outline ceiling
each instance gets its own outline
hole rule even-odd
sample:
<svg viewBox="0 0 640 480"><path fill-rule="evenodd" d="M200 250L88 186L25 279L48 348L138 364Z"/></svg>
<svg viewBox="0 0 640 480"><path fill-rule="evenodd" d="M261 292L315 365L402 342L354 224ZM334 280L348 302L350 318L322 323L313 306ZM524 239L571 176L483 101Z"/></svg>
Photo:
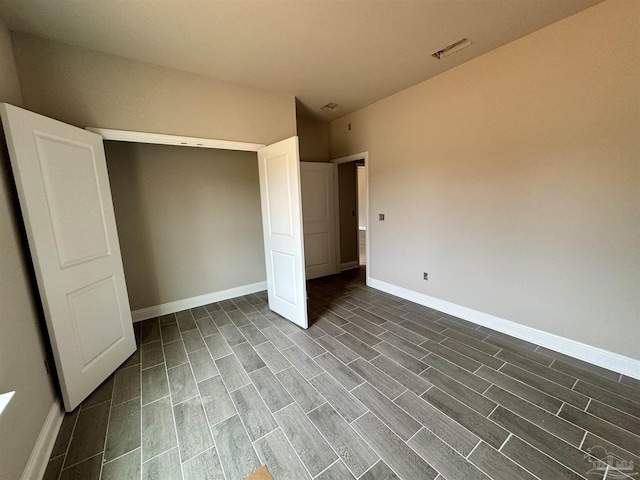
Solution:
<svg viewBox="0 0 640 480"><path fill-rule="evenodd" d="M597 3L602 0L246 0L1 0L0 15L9 29L136 60L204 75L225 81L296 96L300 116L329 121L363 107ZM474 42L471 46L443 60L432 59L431 54L465 37ZM321 111L321 107L331 101L342 106L334 112Z"/></svg>

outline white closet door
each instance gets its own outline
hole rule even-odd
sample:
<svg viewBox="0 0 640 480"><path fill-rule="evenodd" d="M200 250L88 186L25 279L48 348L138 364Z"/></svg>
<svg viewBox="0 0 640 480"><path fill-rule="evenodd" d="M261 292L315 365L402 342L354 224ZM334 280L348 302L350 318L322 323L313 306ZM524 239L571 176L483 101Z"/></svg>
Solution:
<svg viewBox="0 0 640 480"><path fill-rule="evenodd" d="M98 135L7 104L2 104L1 114L39 290L66 410L70 412L134 352L136 348L109 184L102 138Z"/></svg>
<svg viewBox="0 0 640 480"><path fill-rule="evenodd" d="M299 150L296 136L258 150L259 173L265 253L269 306L275 312L304 328L308 328L305 270L302 223Z"/></svg>
<svg viewBox="0 0 640 480"><path fill-rule="evenodd" d="M310 279L330 275L337 273L336 248L335 212L334 203L334 165L329 163L309 162L300 162L303 217L303 223L306 278Z"/></svg>

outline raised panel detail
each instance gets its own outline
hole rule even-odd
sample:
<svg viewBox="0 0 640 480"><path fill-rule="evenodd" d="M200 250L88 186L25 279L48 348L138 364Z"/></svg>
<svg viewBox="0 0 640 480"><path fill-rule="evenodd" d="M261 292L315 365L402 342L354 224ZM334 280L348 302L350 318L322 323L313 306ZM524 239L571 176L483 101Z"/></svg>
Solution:
<svg viewBox="0 0 640 480"><path fill-rule="evenodd" d="M73 142L41 133L35 133L38 157L42 174L45 195L55 239L56 247L60 268L64 268L111 254L110 250L96 165L96 159L92 146Z"/></svg>
<svg viewBox="0 0 640 480"><path fill-rule="evenodd" d="M114 344L123 338L124 334L123 327L123 320L121 316L114 277L109 277L72 292L67 295L69 307L70 319L77 334L78 342L83 361L83 371Z"/></svg>
<svg viewBox="0 0 640 480"><path fill-rule="evenodd" d="M329 215L327 202L321 200L326 198L328 189L327 184L327 175L323 172L318 172L306 171L302 177L302 197L303 217L305 222L325 221L329 221Z"/></svg>
<svg viewBox="0 0 640 480"><path fill-rule="evenodd" d="M277 216L269 213L269 224L270 234L275 235L279 235L292 236L293 232L291 204L292 201L290 197L291 187L291 180L289 174L287 162L287 155L277 155L279 156L270 157L266 163L266 187L268 206L268 212L278 212Z"/></svg>
<svg viewBox="0 0 640 480"><path fill-rule="evenodd" d="M274 283L274 293L277 298L294 306L296 305L295 293L297 288L295 282L295 257L287 253L272 251L272 264Z"/></svg>
<svg viewBox="0 0 640 480"><path fill-rule="evenodd" d="M325 265L330 262L329 249L329 232L319 232L321 233L307 234L304 236L305 248L305 263L307 267Z"/></svg>

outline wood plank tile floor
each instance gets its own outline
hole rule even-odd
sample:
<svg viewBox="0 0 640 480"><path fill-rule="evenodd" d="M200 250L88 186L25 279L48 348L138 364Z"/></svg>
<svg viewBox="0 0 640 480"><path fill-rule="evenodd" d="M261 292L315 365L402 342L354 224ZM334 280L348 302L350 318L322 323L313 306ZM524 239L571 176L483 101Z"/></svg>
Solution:
<svg viewBox="0 0 640 480"><path fill-rule="evenodd" d="M640 381L592 365L366 287L360 269L308 282L311 327L305 332L268 310L264 291L135 324L139 350L73 412L65 415L44 479L170 479L241 479L265 463L276 480L421 479L558 479L603 478L606 467L610 478L636 478L640 464Z"/></svg>

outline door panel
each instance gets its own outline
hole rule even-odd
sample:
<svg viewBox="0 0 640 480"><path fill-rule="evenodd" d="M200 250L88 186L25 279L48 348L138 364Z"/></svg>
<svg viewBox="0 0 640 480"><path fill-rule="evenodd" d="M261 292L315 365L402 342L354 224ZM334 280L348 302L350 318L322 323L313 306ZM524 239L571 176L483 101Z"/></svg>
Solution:
<svg viewBox="0 0 640 480"><path fill-rule="evenodd" d="M302 195L304 243L307 279L330 275L337 273L336 263L334 191L334 165L326 163L302 162L300 167Z"/></svg>
<svg viewBox="0 0 640 480"><path fill-rule="evenodd" d="M46 201L54 233L55 241L61 268L67 267L110 254L109 243L106 230L95 156L93 150L86 145L80 144L40 132L34 132ZM69 190L75 190L75 195L69 195ZM82 233L77 230L79 225L82 225ZM83 202L77 202L77 198L82 198Z"/></svg>
<svg viewBox="0 0 640 480"><path fill-rule="evenodd" d="M328 265L332 259L330 256L329 247L331 239L329 236L328 232L322 232L318 233L304 234L305 242L305 258L307 267L306 268L308 272L312 267Z"/></svg>
<svg viewBox="0 0 640 480"><path fill-rule="evenodd" d="M258 150L258 158L265 253L269 306L275 312L304 328L308 327L302 227L302 216L300 182L300 163L297 137L293 137Z"/></svg>
<svg viewBox="0 0 640 480"><path fill-rule="evenodd" d="M1 113L27 235L65 407L70 412L133 353L136 349L102 141L100 136L10 105L2 104Z"/></svg>
<svg viewBox="0 0 640 480"><path fill-rule="evenodd" d="M121 317L115 279L111 276L88 285L68 294L69 311L77 337L77 341L80 346L83 358L83 371L113 345L124 337L123 322Z"/></svg>

